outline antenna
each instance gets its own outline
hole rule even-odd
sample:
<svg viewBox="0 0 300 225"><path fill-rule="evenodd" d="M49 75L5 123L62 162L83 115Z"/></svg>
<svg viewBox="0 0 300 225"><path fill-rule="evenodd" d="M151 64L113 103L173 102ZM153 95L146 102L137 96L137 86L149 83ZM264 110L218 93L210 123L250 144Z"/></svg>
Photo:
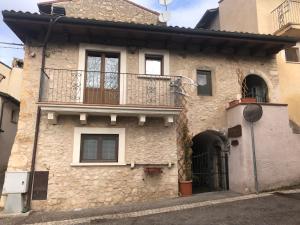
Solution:
<svg viewBox="0 0 300 225"><path fill-rule="evenodd" d="M162 12L159 16L159 21L165 23L169 21L171 17L171 13L169 12L168 11L168 5L174 0L159 0L159 4L165 7L165 12Z"/></svg>

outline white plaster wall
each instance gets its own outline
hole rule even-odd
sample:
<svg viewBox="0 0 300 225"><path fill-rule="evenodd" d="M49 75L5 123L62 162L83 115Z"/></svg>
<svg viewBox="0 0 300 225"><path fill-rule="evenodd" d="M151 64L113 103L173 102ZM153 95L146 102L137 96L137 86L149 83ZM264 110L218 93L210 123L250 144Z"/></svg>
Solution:
<svg viewBox="0 0 300 225"><path fill-rule="evenodd" d="M260 191L275 189L275 188L300 184L300 135L294 134L289 126L287 105L263 105L264 113L262 119L255 124L254 128L256 148L257 164L259 187ZM245 193L254 191L254 183L250 124L243 119L243 110L246 105L239 105L227 111L228 127L232 127L241 124L243 133L241 138L236 139L239 140L239 146L231 148L229 159L229 169L230 189L238 192Z"/></svg>

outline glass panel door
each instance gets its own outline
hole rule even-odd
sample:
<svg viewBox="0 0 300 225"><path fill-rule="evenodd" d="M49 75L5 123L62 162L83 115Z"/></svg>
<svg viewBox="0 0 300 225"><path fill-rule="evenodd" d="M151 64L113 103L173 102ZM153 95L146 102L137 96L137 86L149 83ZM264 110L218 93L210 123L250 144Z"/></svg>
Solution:
<svg viewBox="0 0 300 225"><path fill-rule="evenodd" d="M104 53L88 52L86 60L86 69L84 99L84 103L89 104L107 104L114 105L119 104L119 55L112 53Z"/></svg>

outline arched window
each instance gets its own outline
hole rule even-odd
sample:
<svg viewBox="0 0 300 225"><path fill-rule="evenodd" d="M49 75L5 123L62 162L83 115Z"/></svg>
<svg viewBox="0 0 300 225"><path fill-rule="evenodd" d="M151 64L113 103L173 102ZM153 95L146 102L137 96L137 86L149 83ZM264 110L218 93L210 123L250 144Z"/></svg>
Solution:
<svg viewBox="0 0 300 225"><path fill-rule="evenodd" d="M246 77L243 82L243 87L242 94L244 98L255 98L257 102L268 102L268 88L266 82L259 76L252 74Z"/></svg>

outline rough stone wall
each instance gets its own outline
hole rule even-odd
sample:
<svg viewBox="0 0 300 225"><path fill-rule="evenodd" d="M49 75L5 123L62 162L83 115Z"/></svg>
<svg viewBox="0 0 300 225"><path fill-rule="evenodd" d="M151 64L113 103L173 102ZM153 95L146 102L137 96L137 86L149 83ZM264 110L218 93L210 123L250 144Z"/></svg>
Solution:
<svg viewBox="0 0 300 225"><path fill-rule="evenodd" d="M79 120L79 116L62 116L59 118L58 125L49 125L45 114L42 119L40 136L38 145L37 162L36 166L37 170L45 171L49 170L48 201L33 201L33 209L39 209L52 210L82 208L126 203L134 201L142 201L160 198L176 197L178 192L177 187L178 178L176 165L170 169L167 167L163 168L163 175L153 176L145 175L142 165L132 169L128 166L105 166L83 167L72 167L74 127L81 127ZM176 138L175 125L168 128L164 127L163 121L159 119L148 119L147 124L142 127L138 126L137 118L119 117L117 125L112 128L125 128L126 144L126 163L129 164L133 161L137 164L158 164L172 162L176 164L177 159L176 150ZM89 117L89 123L84 127L112 127L108 117Z"/></svg>
<svg viewBox="0 0 300 225"><path fill-rule="evenodd" d="M129 166L103 167L71 167L74 127L80 126L78 117L66 116L60 117L58 126L48 125L44 114L43 115L38 145L37 170L50 170L48 201L33 201L33 209L44 209L48 210L77 208L82 207L90 207L134 201L140 201L165 197L173 197L177 195L177 186L178 175L177 164L171 169L165 168L163 174L159 177L145 177L142 166L131 170ZM278 102L278 78L274 59L233 57L228 57L224 55L204 54L187 54L171 51L170 60L170 70L172 75L183 75L196 80L196 70L205 67L211 68L214 72L213 85L214 89L212 97L201 97L196 95L196 89L190 92L188 112L190 129L193 134L209 129L221 130L226 128L226 116L225 107L228 102L235 99L240 92L236 76L236 69L240 68L247 74L255 74L263 76L268 84L271 91L270 98L272 102ZM130 163L133 159L136 163L161 163L176 162L177 158L176 151L176 135L175 126L164 128L162 119L149 119L144 127L137 127L137 118L120 118L116 127L126 127L126 162ZM24 76L21 98L21 108L18 132L9 163L9 171L20 170L25 170L29 171L32 153L38 94L41 59L40 49L27 46L25 55ZM73 69L78 69L78 45L49 45L49 55L47 59L46 67ZM128 72L138 73L138 53L132 54L127 53L127 64ZM108 127L108 117L90 117L88 126L97 127ZM36 58L29 57L29 52L36 52Z"/></svg>
<svg viewBox="0 0 300 225"><path fill-rule="evenodd" d="M196 71L199 69L208 69L212 70L213 96L198 96L196 87L188 89L190 97L188 97L188 115L190 130L193 135L195 135L208 129L223 131L227 130L226 115L226 106L230 101L235 100L241 93L240 87L237 80L236 69L240 68L243 71L244 75L255 74L262 77L267 83L269 90L269 96L270 102L277 103L279 100L279 83L276 62L273 58L261 58L234 56L230 56L213 54L185 54L178 52L171 52L170 65L171 74L182 75L191 78L196 82Z"/></svg>
<svg viewBox="0 0 300 225"><path fill-rule="evenodd" d="M66 1L53 4L55 5L65 7L66 11L66 15L70 17L76 17L93 19L102 20L114 21L129 22L145 24L158 24L158 14L142 8L131 3L125 0L74 0L70 1Z"/></svg>
<svg viewBox="0 0 300 225"><path fill-rule="evenodd" d="M20 109L18 125L17 133L15 139L8 165L8 171L29 171L30 169L32 154L35 127L37 108L36 101L38 100L39 90L40 75L41 63L41 48L31 47L26 46L25 50L24 61L24 71L23 69L24 77L21 87L20 102ZM29 54L32 52L36 53L36 57L32 58Z"/></svg>

